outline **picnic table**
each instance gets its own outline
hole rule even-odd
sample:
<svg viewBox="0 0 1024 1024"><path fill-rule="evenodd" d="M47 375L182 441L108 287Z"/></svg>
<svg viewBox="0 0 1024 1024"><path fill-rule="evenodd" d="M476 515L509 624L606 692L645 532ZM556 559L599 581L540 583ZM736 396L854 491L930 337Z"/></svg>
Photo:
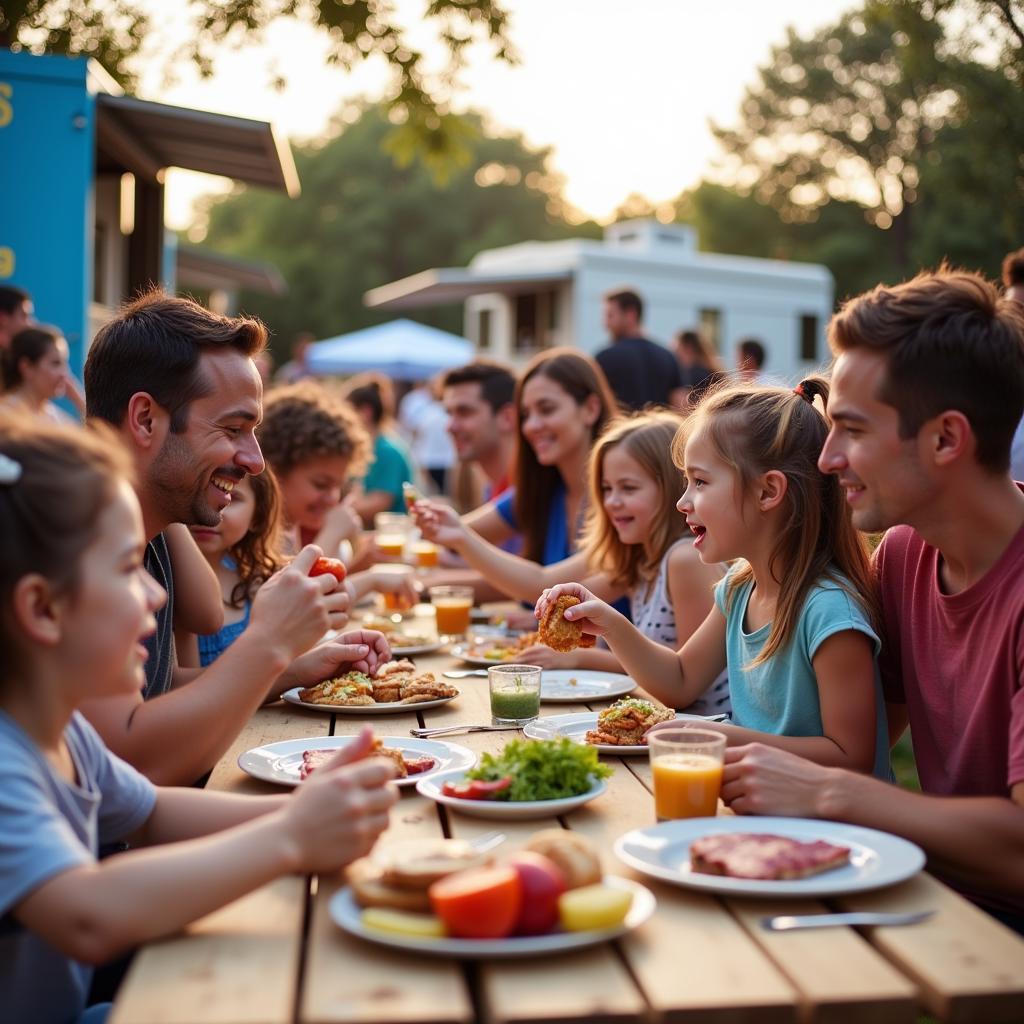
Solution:
<svg viewBox="0 0 1024 1024"><path fill-rule="evenodd" d="M824 1022L885 1024L915 1021L922 1010L941 1021L1007 1024L1024 1021L1024 941L925 872L894 887L830 900L726 898L644 879L616 860L610 848L619 834L654 823L650 770L645 758L606 759L616 769L603 796L561 819L496 822L453 813L405 788L381 843L446 835L469 839L497 828L508 835L502 850L514 850L539 828L564 826L587 835L601 848L606 872L640 880L655 893L658 907L648 922L619 940L556 956L466 963L397 951L347 935L331 921L327 906L343 877L284 877L200 920L180 935L147 945L137 955L115 1003L110 1024L327 1024L331 1022L451 1024L559 1021L642 1022ZM277 788L242 773L236 758L250 748L285 739L348 735L371 721L378 735L407 737L411 727L490 721L486 679L460 680L460 697L440 708L376 717L324 714L281 703L261 708L213 771L208 788L241 793L271 793ZM856 930L844 927L772 934L759 925L764 915L823 912L828 909L892 911L936 910L934 917L914 926ZM499 750L513 733L463 734L452 739L480 753ZM447 653L416 657L417 666L439 673L459 664ZM587 710L584 705L543 704L542 715Z"/></svg>

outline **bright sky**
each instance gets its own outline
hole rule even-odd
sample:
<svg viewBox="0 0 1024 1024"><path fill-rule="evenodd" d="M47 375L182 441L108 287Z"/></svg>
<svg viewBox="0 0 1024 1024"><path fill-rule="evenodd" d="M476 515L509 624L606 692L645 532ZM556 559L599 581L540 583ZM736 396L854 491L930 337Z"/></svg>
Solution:
<svg viewBox="0 0 1024 1024"><path fill-rule="evenodd" d="M745 86L754 82L756 67L767 60L771 46L783 42L787 25L806 32L831 21L851 6L851 0L722 0L708 5L689 0L505 0L513 16L512 32L522 63L512 69L494 60L484 46L473 49L454 108L475 108L489 115L495 128L521 131L531 145L553 147L552 168L566 176L566 196L572 204L599 220L607 219L630 192L639 192L655 202L671 199L711 170L718 151L707 122L733 123ZM143 98L271 121L289 138L306 139L321 135L346 99L381 96L389 79L382 63L368 63L349 73L325 63L326 44L313 29L282 20L261 43L220 53L212 80L203 81L183 63L174 68L179 80L167 86L162 80L159 61L148 61L137 93ZM167 179L168 223L179 229L190 224L192 203L199 194L225 187L223 180L174 170ZM182 37L186 0L149 0L166 46ZM432 52L432 29L418 22L425 0L396 0L412 43ZM284 91L274 91L268 83L277 72L288 81Z"/></svg>

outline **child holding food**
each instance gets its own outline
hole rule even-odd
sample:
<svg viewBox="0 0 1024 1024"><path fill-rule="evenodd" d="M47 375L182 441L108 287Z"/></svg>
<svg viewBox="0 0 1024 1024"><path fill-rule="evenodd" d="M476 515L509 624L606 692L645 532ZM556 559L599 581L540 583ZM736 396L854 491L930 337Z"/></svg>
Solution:
<svg viewBox="0 0 1024 1024"><path fill-rule="evenodd" d="M565 584L544 592L537 605L538 616L565 594L582 601L564 612L564 618L605 639L626 670L655 697L672 706L684 706L702 695L725 668L730 676L733 724L708 725L725 733L731 745L761 741L815 761L888 777L888 745L876 663L879 641L872 623L873 601L866 543L853 527L837 477L821 474L816 464L830 425L813 400L827 401L828 383L811 377L794 389L759 386L730 386L706 398L677 434L672 453L686 474L686 488L677 505L695 537L694 546L707 564L734 563L715 590L715 607L677 653L650 640L583 585Z"/></svg>
<svg viewBox="0 0 1024 1024"><path fill-rule="evenodd" d="M159 788L109 751L77 709L83 701L139 691L143 683L144 639L155 630L154 614L166 596L142 567L144 540L140 508L128 478L130 465L113 435L3 421L0 428L0 733L5 755L5 783L0 794L0 1000L6 1020L75 1022L85 1007L93 967L134 945L169 933L283 874L334 871L367 852L384 827L396 794L384 784L393 774L389 763L374 758L357 763L373 740L368 729L291 797L243 797L188 788ZM128 838L134 846L158 846L96 861L99 844Z"/></svg>
<svg viewBox="0 0 1024 1024"><path fill-rule="evenodd" d="M681 415L662 409L611 422L596 442L589 461L590 504L581 553L546 568L500 550L463 525L453 510L424 501L415 505L418 522L428 537L456 550L487 578L516 598L531 599L544 588L586 572L585 585L603 600L610 602L628 595L633 620L638 630L656 642L673 649L689 637L711 610L713 587L723 574L719 564L705 565L697 553L685 522L671 507L684 479L671 458L672 441L684 421ZM585 648L559 652L541 644L516 652L514 660L551 668L587 668L620 671L623 666L612 651ZM688 711L700 714L729 712L728 677L724 671Z"/></svg>

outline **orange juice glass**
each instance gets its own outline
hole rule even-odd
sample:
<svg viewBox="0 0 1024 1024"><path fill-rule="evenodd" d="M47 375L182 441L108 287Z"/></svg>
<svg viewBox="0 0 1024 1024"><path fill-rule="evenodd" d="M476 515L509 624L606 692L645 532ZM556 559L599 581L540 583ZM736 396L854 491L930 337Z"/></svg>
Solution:
<svg viewBox="0 0 1024 1024"><path fill-rule="evenodd" d="M432 543L428 541L417 541L412 546L412 550L415 557L416 563L420 568L430 568L437 567L439 563L439 557L438 548Z"/></svg>
<svg viewBox="0 0 1024 1024"><path fill-rule="evenodd" d="M466 586L438 586L429 588L429 594L436 613L438 635L450 639L456 639L465 635L468 631L474 595L473 588Z"/></svg>
<svg viewBox="0 0 1024 1024"><path fill-rule="evenodd" d="M401 559L412 528L412 520L407 516L397 513L381 512L374 517L375 543L383 556Z"/></svg>
<svg viewBox="0 0 1024 1024"><path fill-rule="evenodd" d="M647 735L653 778L656 815L659 821L716 815L721 785L726 738L722 733L705 729L674 728L653 731Z"/></svg>

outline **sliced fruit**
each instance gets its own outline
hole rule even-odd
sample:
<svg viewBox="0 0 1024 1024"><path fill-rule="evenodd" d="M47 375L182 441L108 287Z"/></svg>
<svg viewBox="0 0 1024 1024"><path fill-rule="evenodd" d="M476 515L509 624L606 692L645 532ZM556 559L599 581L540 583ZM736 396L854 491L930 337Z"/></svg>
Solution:
<svg viewBox="0 0 1024 1024"><path fill-rule="evenodd" d="M444 923L440 918L430 915L400 911L381 907L372 907L364 910L361 915L361 921L365 927L379 931L422 938L444 938L447 933Z"/></svg>
<svg viewBox="0 0 1024 1024"><path fill-rule="evenodd" d="M480 800L492 799L496 794L509 788L512 784L513 780L511 776L505 776L500 779L492 781L474 780L468 780L462 783L446 782L442 785L442 793L447 796L465 799Z"/></svg>
<svg viewBox="0 0 1024 1024"><path fill-rule="evenodd" d="M570 890L559 898L559 914L562 926L567 931L603 930L616 927L623 922L632 904L633 894L629 890L614 889L602 884L597 884Z"/></svg>
<svg viewBox="0 0 1024 1024"><path fill-rule="evenodd" d="M435 913L443 920L451 935L466 938L500 938L510 935L516 923L522 902L522 887L518 873L510 866L462 871L444 878L429 887L429 896Z"/></svg>

